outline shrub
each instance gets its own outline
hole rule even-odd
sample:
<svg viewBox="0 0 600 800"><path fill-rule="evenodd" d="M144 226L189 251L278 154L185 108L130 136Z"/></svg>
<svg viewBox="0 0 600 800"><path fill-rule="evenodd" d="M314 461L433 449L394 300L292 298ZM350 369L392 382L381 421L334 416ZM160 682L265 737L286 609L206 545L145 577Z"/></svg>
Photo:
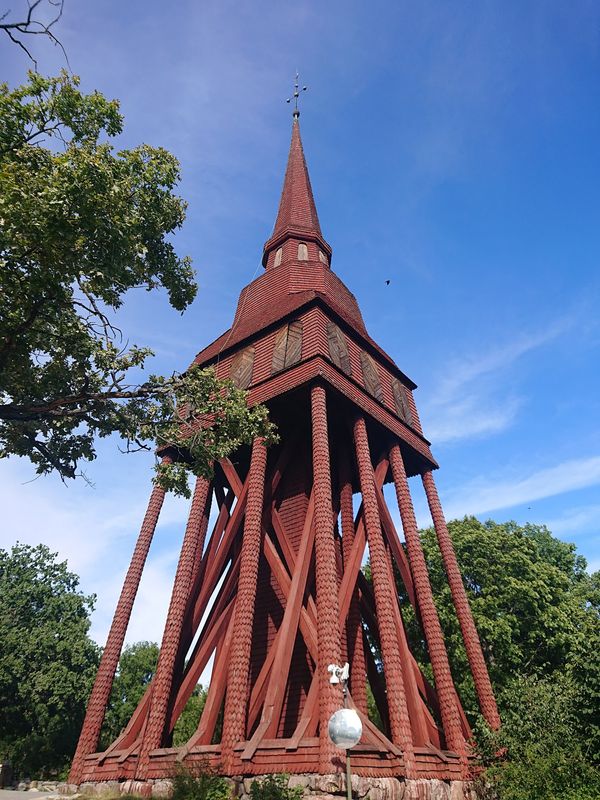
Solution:
<svg viewBox="0 0 600 800"><path fill-rule="evenodd" d="M499 732L491 732L482 722L476 726L476 737L479 752L483 762L488 768L480 780L479 795L486 800L600 800L600 770L594 766L587 739L579 734L576 707L576 688L566 676L543 678L518 676L513 680L499 696L503 725Z"/></svg>
<svg viewBox="0 0 600 800"><path fill-rule="evenodd" d="M288 788L288 781L289 776L284 774L272 774L260 780L255 780L251 785L250 792L251 800L301 800L303 793L302 787Z"/></svg>
<svg viewBox="0 0 600 800"><path fill-rule="evenodd" d="M172 774L172 781L173 787L172 800L229 800L231 794L229 785L226 779L218 775L206 760L186 765L178 764Z"/></svg>

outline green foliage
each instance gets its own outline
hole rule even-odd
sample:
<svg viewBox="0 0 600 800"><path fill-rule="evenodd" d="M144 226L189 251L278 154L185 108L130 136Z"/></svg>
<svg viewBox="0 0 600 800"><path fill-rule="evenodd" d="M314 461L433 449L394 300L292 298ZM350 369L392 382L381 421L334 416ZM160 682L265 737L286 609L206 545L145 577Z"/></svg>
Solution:
<svg viewBox="0 0 600 800"><path fill-rule="evenodd" d="M28 456L40 474L55 470L64 478L77 476L78 462L95 458L95 438L117 433L130 449L169 444L186 451L186 463L160 469L158 479L165 487L187 495L187 468L207 475L211 462L258 435L272 435L264 408L247 409L245 393L217 379L212 371L194 368L166 379L152 374L139 381L151 350L124 342L109 316L121 306L128 289L164 289L173 308L182 312L192 301L197 291L190 259L178 257L169 238L184 222L186 203L173 192L179 180L179 163L167 150L143 145L116 153L110 140L121 132L123 123L116 100L109 101L99 93L82 94L77 79L64 73L53 79L30 73L28 83L12 91L0 84L0 456Z"/></svg>
<svg viewBox="0 0 600 800"><path fill-rule="evenodd" d="M219 776L216 771L212 769L207 761L199 761L187 765L179 764L175 767L172 775L173 789L171 800L227 800L232 796L229 784L225 778Z"/></svg>
<svg viewBox="0 0 600 800"><path fill-rule="evenodd" d="M7 753L20 775L47 776L61 771L71 757L75 747L98 662L98 649L88 636L89 620L95 597L83 595L78 589L79 579L43 545L35 547L18 544L9 552L0 549L0 753Z"/></svg>
<svg viewBox="0 0 600 800"><path fill-rule="evenodd" d="M153 677L158 663L159 647L155 642L141 641L125 647L121 655L102 729L101 748L106 748L117 738L130 719ZM195 689L178 720L173 731L173 745L177 747L187 743L197 728L206 699L206 692L200 684Z"/></svg>
<svg viewBox="0 0 600 800"><path fill-rule="evenodd" d="M558 540L543 526L488 522L481 523L474 517L448 523L493 684L497 691L502 690L516 675L552 674L561 670L586 644L594 631L600 631L599 607L590 603L596 579L585 572L585 559L577 555L575 546ZM421 534L436 604L448 646L452 670L467 713L474 719L477 712L477 703L459 626L434 531L426 528ZM422 633L406 601L406 596L400 587L409 636L418 660L425 665L428 660Z"/></svg>
<svg viewBox="0 0 600 800"><path fill-rule="evenodd" d="M253 781L250 788L250 794L251 800L301 800L303 793L303 788L298 786L291 789L288 785L289 776L285 774L272 774L261 779Z"/></svg>
<svg viewBox="0 0 600 800"><path fill-rule="evenodd" d="M380 730L383 730L383 725L378 707L369 681L367 681L366 684L367 705L368 717Z"/></svg>
<svg viewBox="0 0 600 800"><path fill-rule="evenodd" d="M193 735L197 729L206 700L207 692L201 685L197 685L175 725L173 733L173 746L177 747L185 745Z"/></svg>
<svg viewBox="0 0 600 800"><path fill-rule="evenodd" d="M158 660L159 648L157 644L152 642L142 641L126 646L123 650L120 659L105 717L100 745L105 748L116 739L131 717L151 680L155 672Z"/></svg>
<svg viewBox="0 0 600 800"><path fill-rule="evenodd" d="M577 554L575 546L556 539L544 526L481 522L472 517L448 523L504 724L498 733L491 733L479 718L475 692L450 591L433 528L420 531L437 608L444 631L453 675L466 711L475 725L477 746L489 768L479 787L483 797L497 800L592 800L600 797L600 573L587 574L585 559ZM423 668L431 676L424 637L399 579L398 587L411 646Z"/></svg>
<svg viewBox="0 0 600 800"><path fill-rule="evenodd" d="M587 575L585 559L577 555L575 546L555 539L544 526L486 523L470 518L450 523L450 530L498 700L503 726L498 734L489 733L480 721L476 727L478 745L489 768L485 778L490 796L508 800L589 800L600 797L600 774L597 767L600 757L600 575ZM421 533L441 622L448 642L452 670L470 717L476 717L476 699L462 640L433 529ZM422 644L413 621L412 636ZM502 751L507 756L499 761L494 755Z"/></svg>
<svg viewBox="0 0 600 800"><path fill-rule="evenodd" d="M510 681L499 696L503 725L499 732L491 732L480 720L476 732L479 750L487 770L481 782L487 798L505 800L600 800L600 769L592 764L594 750L581 731L581 721L577 709L577 685L563 674L551 678L517 677Z"/></svg>

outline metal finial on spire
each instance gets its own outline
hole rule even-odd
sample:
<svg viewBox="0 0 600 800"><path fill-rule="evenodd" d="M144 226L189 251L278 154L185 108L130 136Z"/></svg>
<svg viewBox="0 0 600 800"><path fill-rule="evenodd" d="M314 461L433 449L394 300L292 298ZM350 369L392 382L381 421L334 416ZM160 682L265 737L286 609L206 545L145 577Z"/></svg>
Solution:
<svg viewBox="0 0 600 800"><path fill-rule="evenodd" d="M298 99L300 95L299 76L298 70L295 77L294 92L291 98L287 98L286 102L291 104L293 96L294 101L294 105L293 118L298 120L300 113L298 106ZM309 88L307 86L303 86L301 91L305 91Z"/></svg>

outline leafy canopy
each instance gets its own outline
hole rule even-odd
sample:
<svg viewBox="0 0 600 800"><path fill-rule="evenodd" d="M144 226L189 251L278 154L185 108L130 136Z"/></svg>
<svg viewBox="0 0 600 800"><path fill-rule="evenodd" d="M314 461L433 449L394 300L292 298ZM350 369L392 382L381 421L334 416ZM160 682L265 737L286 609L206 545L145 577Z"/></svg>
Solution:
<svg viewBox="0 0 600 800"><path fill-rule="evenodd" d="M9 755L14 765L22 775L48 774L65 766L74 751L98 662L99 650L88 636L89 620L95 598L83 595L78 589L79 579L42 544L35 547L18 544L9 552L0 549L0 753Z"/></svg>
<svg viewBox="0 0 600 800"><path fill-rule="evenodd" d="M105 749L116 739L127 724L151 681L154 675L158 661L159 647L155 642L141 641L125 646L121 655L103 725L101 740L101 749ZM194 690L175 726L173 733L173 746L184 745L191 737L197 728L206 699L207 692L199 684Z"/></svg>
<svg viewBox="0 0 600 800"><path fill-rule="evenodd" d="M468 715L475 724L477 746L488 768L480 788L483 800L600 800L600 573L587 574L585 559L576 553L576 546L556 539L543 525L485 522L469 517L448 523L493 684L503 724L499 732L490 732L478 715L474 689L458 622L433 528L421 531L421 538L428 565L435 601L445 635L453 676ZM409 634L416 657L428 668L426 648L421 631L399 583Z"/></svg>
<svg viewBox="0 0 600 800"><path fill-rule="evenodd" d="M126 645L121 654L104 720L101 745L105 748L116 738L129 721L155 672L158 660L159 648L155 642L141 641L130 645Z"/></svg>
<svg viewBox="0 0 600 800"><path fill-rule="evenodd" d="M600 631L599 605L593 603L598 577L587 574L585 558L577 554L575 545L558 540L543 526L528 524L481 522L472 516L449 522L449 527L494 689L500 690L510 682L515 674L552 674L572 660L589 639L592 630ZM447 643L453 674L466 710L473 720L478 709L464 645L434 530L430 528L420 531L436 605ZM429 664L421 629L407 605L406 593L399 582L400 594L414 652L422 664Z"/></svg>
<svg viewBox="0 0 600 800"><path fill-rule="evenodd" d="M499 732L492 732L480 721L476 728L478 750L487 769L479 783L482 791L479 796L486 800L600 800L600 770L593 762L598 759L598 751L581 726L579 687L567 674L561 672L553 676L516 676L500 691L499 698L503 724Z"/></svg>
<svg viewBox="0 0 600 800"><path fill-rule="evenodd" d="M167 378L141 373L152 350L125 342L110 317L122 304L128 289L164 289L173 308L181 312L189 306L197 291L190 259L177 256L170 237L184 222L186 203L173 192L180 177L177 159L164 149L143 145L116 153L110 141L123 130L117 101L110 101L97 92L85 95L78 89L79 80L64 73L51 79L30 72L28 83L12 91L0 84L0 457L18 455L30 458L39 474L56 470L64 479L77 476L79 461L95 458L95 438L117 433L130 449L171 445L186 457L160 469L158 479L168 488L187 494L186 469L208 475L211 462L260 434L268 438L271 432L264 407L247 408L245 393L217 379L212 371L194 368Z"/></svg>

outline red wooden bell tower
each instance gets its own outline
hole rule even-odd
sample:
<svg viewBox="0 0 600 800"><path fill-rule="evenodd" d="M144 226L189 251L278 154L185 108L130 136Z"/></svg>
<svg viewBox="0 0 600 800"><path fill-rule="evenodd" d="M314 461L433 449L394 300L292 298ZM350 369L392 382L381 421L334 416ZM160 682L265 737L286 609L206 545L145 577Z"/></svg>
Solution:
<svg viewBox="0 0 600 800"><path fill-rule="evenodd" d="M353 770L362 775L452 779L468 775L468 725L455 689L416 524L407 477L420 476L426 493L482 711L492 727L500 723L479 641L433 479L437 465L423 434L413 397L415 385L368 335L356 299L330 268L332 252L321 231L305 161L296 112L282 196L274 230L263 250L264 273L242 290L232 328L198 354L196 361L249 390L249 403L266 403L281 440L268 450L260 440L216 465L212 482L198 477L183 541L155 677L126 727L105 752L96 752L105 711L137 588L163 500L162 489L154 488L102 658L71 771L71 783L168 777L175 762L208 759L226 775L248 775L279 771L329 773L343 770L343 755L328 741L327 720L341 705L341 691L329 683L328 664L350 662L350 698L363 720L363 739L352 751ZM214 665L206 704L196 731L184 747L171 747L173 728L211 657ZM393 573L398 573L419 621L431 662L433 685L426 679L409 648ZM400 537L382 492L386 481L394 484L404 541ZM382 722L380 730L367 716L367 682L373 693ZM360 571L368 543L372 582ZM381 658L375 658L369 643L376 641ZM208 537L209 517L216 520Z"/></svg>

